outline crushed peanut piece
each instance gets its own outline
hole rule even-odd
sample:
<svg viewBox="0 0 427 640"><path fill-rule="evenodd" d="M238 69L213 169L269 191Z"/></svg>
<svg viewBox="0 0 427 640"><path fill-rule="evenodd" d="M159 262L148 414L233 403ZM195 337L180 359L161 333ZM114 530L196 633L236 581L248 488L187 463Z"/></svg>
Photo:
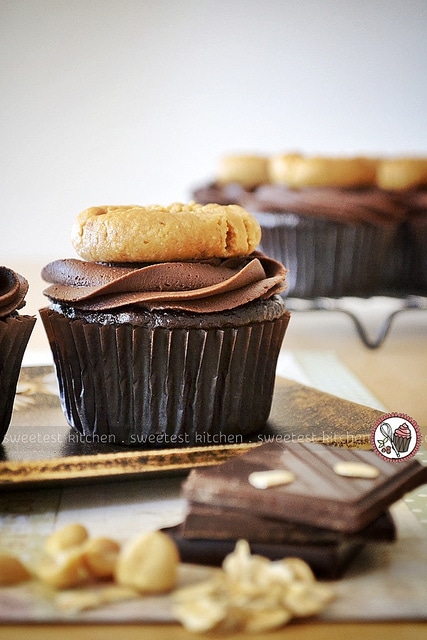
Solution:
<svg viewBox="0 0 427 640"><path fill-rule="evenodd" d="M333 468L334 472L338 475L345 477L361 478L366 479L373 479L379 476L379 470L374 466L366 463L360 462L346 461L342 461L335 464Z"/></svg>
<svg viewBox="0 0 427 640"><path fill-rule="evenodd" d="M294 473L288 470L279 470L271 470L255 472L250 473L248 477L249 483L256 488L264 489L276 486L289 484L294 481L295 477Z"/></svg>
<svg viewBox="0 0 427 640"><path fill-rule="evenodd" d="M317 582L309 566L300 558L290 558L277 561L271 561L261 556L251 555L249 545L245 540L239 540L232 554L225 558L221 572L205 583L178 590L174 595L174 615L189 631L204 632L214 629L226 631L260 632L281 627L295 617L313 616L320 613L333 598L333 592L330 586Z"/></svg>

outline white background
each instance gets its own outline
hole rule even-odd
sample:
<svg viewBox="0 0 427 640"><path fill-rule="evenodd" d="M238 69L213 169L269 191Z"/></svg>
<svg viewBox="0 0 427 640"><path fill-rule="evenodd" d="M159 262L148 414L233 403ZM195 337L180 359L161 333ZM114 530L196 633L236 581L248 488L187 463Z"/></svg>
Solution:
<svg viewBox="0 0 427 640"><path fill-rule="evenodd" d="M75 255L70 243L70 226L77 212L91 205L165 203L190 199L191 187L211 177L222 154L236 152L272 153L291 150L315 153L427 154L427 0L0 0L0 192L1 196L0 263L12 266L24 258L42 264L47 260Z"/></svg>

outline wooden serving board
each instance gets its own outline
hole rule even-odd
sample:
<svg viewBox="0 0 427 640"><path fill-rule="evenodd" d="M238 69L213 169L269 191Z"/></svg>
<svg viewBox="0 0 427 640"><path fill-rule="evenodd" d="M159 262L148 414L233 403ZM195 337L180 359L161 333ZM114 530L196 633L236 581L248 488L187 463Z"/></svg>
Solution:
<svg viewBox="0 0 427 640"><path fill-rule="evenodd" d="M0 486L2 490L43 485L98 482L144 476L182 474L194 467L216 464L269 440L322 442L329 445L363 448L370 448L371 431L380 415L380 411L351 402L283 378L277 378L271 416L264 430L245 439L238 437L232 442L201 442L200 446L191 447L134 449L115 446L85 438L69 427L61 410L53 367L27 367L22 370L12 422L0 448Z"/></svg>

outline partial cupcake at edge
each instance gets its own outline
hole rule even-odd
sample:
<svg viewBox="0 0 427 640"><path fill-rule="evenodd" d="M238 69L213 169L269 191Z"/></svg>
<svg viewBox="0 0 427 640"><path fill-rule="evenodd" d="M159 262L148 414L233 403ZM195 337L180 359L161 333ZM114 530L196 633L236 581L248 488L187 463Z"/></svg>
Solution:
<svg viewBox="0 0 427 640"><path fill-rule="evenodd" d="M44 292L51 304L39 311L51 346L59 384L61 402L68 423L85 437L96 435L109 443L147 447L236 443L243 436L260 430L266 423L271 407L277 359L290 317L281 294L286 287L286 268L257 250L261 237L260 226L254 217L239 206L177 204L167 206L115 206L93 207L80 213L72 227L72 243L80 258L59 259L45 266L41 276L50 284Z"/></svg>
<svg viewBox="0 0 427 640"><path fill-rule="evenodd" d="M35 317L19 313L26 304L25 299L28 289L28 283L25 278L6 266L0 266L0 443L3 442L10 424L18 380L25 351L36 321Z"/></svg>
<svg viewBox="0 0 427 640"><path fill-rule="evenodd" d="M302 298L385 295L426 294L427 198L427 160L423 158L397 157L309 156L299 153L283 153L270 156L253 154L223 156L220 160L213 180L194 189L192 195L197 202L204 203L213 195L224 203L231 201L242 205L259 220L262 230L261 250L287 265L288 272L286 296Z"/></svg>

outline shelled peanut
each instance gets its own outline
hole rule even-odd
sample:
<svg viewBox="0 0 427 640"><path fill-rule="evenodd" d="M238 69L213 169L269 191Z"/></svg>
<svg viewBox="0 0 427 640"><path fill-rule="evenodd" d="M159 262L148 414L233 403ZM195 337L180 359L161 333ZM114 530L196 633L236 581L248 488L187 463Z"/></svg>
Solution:
<svg viewBox="0 0 427 640"><path fill-rule="evenodd" d="M72 523L54 532L45 541L42 560L32 571L23 564L19 558L9 554L0 554L0 585L7 586L35 578L57 590L70 589L102 581L113 581L118 585L133 589L136 594L143 592L160 593L170 590L175 586L179 561L179 555L175 545L171 539L160 531L151 532L137 536L121 547L116 541L107 537L90 537L86 528L78 523Z"/></svg>
<svg viewBox="0 0 427 640"><path fill-rule="evenodd" d="M74 522L58 530L45 540L42 561L32 571L14 555L0 553L0 586L12 586L33 579L49 587L57 607L66 612L78 612L125 600L135 599L148 594L162 594L174 591L170 604L174 616L186 629L194 632L242 630L249 633L260 632L281 627L296 617L312 616L321 612L334 596L331 587L317 582L309 566L297 557L273 562L261 556L252 555L247 541L239 539L233 552L226 557L220 570L215 570L209 580L177 589L180 558L175 543L165 533L158 531L137 535L122 546L108 537L90 537L85 527Z"/></svg>

